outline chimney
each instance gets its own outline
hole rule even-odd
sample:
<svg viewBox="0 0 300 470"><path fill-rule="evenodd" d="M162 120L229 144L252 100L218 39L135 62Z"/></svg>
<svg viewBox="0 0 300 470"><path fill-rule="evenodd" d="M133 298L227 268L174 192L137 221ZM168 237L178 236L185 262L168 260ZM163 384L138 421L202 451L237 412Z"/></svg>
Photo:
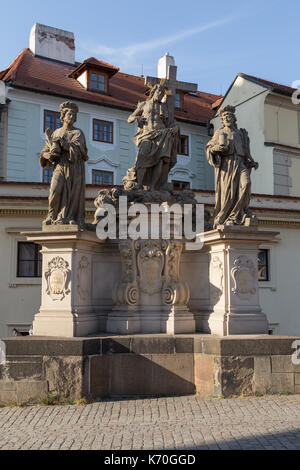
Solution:
<svg viewBox="0 0 300 470"><path fill-rule="evenodd" d="M75 62L75 54L74 33L55 28L37 23L35 23L31 29L30 36L29 46L34 55L36 55L64 62L74 64Z"/></svg>
<svg viewBox="0 0 300 470"><path fill-rule="evenodd" d="M158 78L167 78L168 73L168 69L169 65L171 65L175 66L175 61L173 56L170 56L168 52L158 60L157 74Z"/></svg>

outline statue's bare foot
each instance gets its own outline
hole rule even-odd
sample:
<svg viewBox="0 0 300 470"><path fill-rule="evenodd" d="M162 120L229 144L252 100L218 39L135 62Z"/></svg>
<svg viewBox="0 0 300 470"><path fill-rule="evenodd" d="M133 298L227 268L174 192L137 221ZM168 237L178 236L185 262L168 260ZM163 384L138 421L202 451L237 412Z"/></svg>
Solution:
<svg viewBox="0 0 300 470"><path fill-rule="evenodd" d="M69 224L73 225L77 225L77 224L76 220L72 219L69 221Z"/></svg>
<svg viewBox="0 0 300 470"><path fill-rule="evenodd" d="M47 217L44 221L45 226L46 225L50 225L54 222L52 218L51 217Z"/></svg>

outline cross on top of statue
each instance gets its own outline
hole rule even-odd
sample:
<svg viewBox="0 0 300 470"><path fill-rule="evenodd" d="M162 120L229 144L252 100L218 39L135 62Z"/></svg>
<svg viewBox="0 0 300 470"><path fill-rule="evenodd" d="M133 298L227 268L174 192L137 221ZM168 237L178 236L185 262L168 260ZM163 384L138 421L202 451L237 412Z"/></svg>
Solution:
<svg viewBox="0 0 300 470"><path fill-rule="evenodd" d="M197 84L193 83L177 81L176 77L177 73L177 66L175 66L175 62L173 57L167 53L159 59L158 64L158 77L154 77L148 76L145 79L145 84L148 86L153 86L163 81L164 86L168 88L169 92L167 96L168 113L169 115L168 124L170 125L174 122L174 118L175 102L176 91L187 92L197 92Z"/></svg>

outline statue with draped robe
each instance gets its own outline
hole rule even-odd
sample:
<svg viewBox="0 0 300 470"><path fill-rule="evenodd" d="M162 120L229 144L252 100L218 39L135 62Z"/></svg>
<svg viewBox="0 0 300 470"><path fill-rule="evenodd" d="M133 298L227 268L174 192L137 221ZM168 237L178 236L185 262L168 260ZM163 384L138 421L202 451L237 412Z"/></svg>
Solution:
<svg viewBox="0 0 300 470"><path fill-rule="evenodd" d="M250 176L252 168L257 169L259 164L253 160L250 151L250 142L248 134L246 130L237 128L235 113L235 108L228 105L221 108L218 113L221 119L222 126L214 134L212 138L206 146L206 152L208 163L215 168L215 194L214 229L219 225L252 225L257 224L256 218L252 214L249 209L249 205L251 196L251 183Z"/></svg>
<svg viewBox="0 0 300 470"><path fill-rule="evenodd" d="M54 167L53 174L50 186L49 199L49 208L47 217L44 222L45 225L58 224L73 224L83 228L85 219L85 163L88 159L86 143L84 133L73 125L77 118L78 108L76 104L69 101L60 104L62 127L52 131L48 128L45 133L46 137L46 142L41 152L40 159L42 168L50 168L52 164Z"/></svg>

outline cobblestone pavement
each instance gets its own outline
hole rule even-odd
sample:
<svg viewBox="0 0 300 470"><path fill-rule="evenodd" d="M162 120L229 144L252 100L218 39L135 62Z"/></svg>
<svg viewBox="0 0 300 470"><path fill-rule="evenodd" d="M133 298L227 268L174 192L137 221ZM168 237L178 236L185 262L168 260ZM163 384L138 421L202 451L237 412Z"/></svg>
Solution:
<svg viewBox="0 0 300 470"><path fill-rule="evenodd" d="M115 450L144 449L148 450L179 449L191 450L200 449L300 449L300 394L291 396L276 396L221 399L213 398L205 399L195 396L164 398L113 400L102 401L82 406L69 405L51 406L6 407L0 409L0 449L92 449Z"/></svg>

